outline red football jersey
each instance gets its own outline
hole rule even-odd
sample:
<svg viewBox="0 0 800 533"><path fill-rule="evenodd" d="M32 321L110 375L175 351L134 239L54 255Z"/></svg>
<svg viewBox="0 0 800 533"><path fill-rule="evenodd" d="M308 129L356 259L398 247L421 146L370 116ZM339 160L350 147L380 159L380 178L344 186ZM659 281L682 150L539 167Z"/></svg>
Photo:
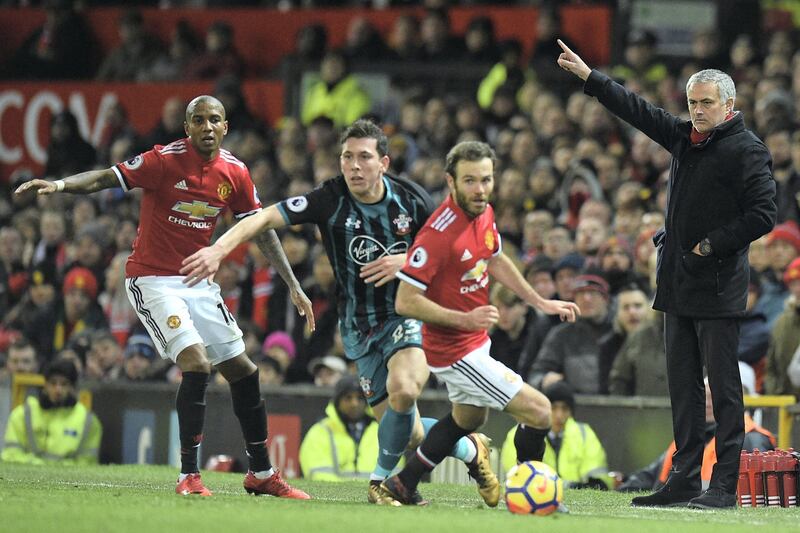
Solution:
<svg viewBox="0 0 800 533"><path fill-rule="evenodd" d="M160 145L125 162L112 167L125 191L138 187L143 188L138 233L133 245L133 252L126 263L126 277L149 276L177 276L183 259L209 244L219 215L229 207L238 219L260 211L261 205L247 167L227 150L221 149L217 157L207 162L196 152L189 138L185 138L164 146Z"/></svg>
<svg viewBox="0 0 800 533"><path fill-rule="evenodd" d="M419 232L409 253L407 262L398 274L399 278L425 291L426 297L444 307L466 312L489 303L489 284L488 263L491 258L501 252L501 240L496 228L493 209L490 205L476 218L470 219L449 195ZM488 337L487 331L468 331L437 326L425 323L423 327L423 347L429 364L434 367L441 367L453 364L484 343Z"/></svg>

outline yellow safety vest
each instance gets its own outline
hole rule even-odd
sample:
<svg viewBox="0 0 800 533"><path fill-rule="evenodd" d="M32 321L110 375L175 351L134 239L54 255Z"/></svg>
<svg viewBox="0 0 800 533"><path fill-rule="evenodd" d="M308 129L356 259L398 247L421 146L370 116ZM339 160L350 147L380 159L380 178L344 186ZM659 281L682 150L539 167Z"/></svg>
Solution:
<svg viewBox="0 0 800 533"><path fill-rule="evenodd" d="M305 436L300 447L299 458L304 477L308 479L331 481L342 481L356 479L367 479L375 467L378 455L378 423L374 421L370 422L364 431L360 442L356 443L350 435L331 402L327 406L325 411L326 417L312 426Z"/></svg>
<svg viewBox="0 0 800 533"><path fill-rule="evenodd" d="M3 461L33 464L44 464L50 462L73 464L96 464L102 435L102 427L96 416L79 403L74 406L49 409L42 409L38 398L30 396L25 402L14 409L9 418L4 441L4 447L0 457Z"/></svg>
<svg viewBox="0 0 800 533"><path fill-rule="evenodd" d="M609 485L611 480L606 474L608 473L606 454L597 436L588 424L577 422L572 418L568 418L564 428L561 447L557 456L547 439L546 448L542 462L552 467L565 482L580 483L585 483L590 477L599 479ZM501 462L506 471L516 464L516 449L514 445L514 437L517 426L513 426L507 435L501 453Z"/></svg>

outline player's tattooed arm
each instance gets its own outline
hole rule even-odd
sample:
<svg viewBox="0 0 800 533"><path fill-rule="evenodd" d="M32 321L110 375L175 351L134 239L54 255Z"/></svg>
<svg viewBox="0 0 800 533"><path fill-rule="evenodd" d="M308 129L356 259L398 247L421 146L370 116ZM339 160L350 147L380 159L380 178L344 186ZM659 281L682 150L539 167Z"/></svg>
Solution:
<svg viewBox="0 0 800 533"><path fill-rule="evenodd" d="M270 229L261 232L255 236L255 241L263 255L266 257L289 288L292 301L297 308L300 315L306 317L309 327L312 332L315 328L315 324L313 312L310 301L302 289L292 270L275 230Z"/></svg>
<svg viewBox="0 0 800 533"><path fill-rule="evenodd" d="M15 192L17 194L23 194L28 191L35 191L41 195L51 194L57 192L65 192L77 194L88 194L106 189L121 186L112 168L107 169L88 171L70 176L62 180L50 181L39 179L34 179L20 185Z"/></svg>

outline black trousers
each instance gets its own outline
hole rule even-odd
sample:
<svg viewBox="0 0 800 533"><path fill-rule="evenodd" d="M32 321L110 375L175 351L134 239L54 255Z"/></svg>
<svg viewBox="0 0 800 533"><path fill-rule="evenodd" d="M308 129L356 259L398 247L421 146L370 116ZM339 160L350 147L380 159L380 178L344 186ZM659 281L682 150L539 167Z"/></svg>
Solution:
<svg viewBox="0 0 800 533"><path fill-rule="evenodd" d="M736 493L740 454L744 438L744 411L741 382L737 357L739 334L739 320L734 318L710 319L694 319L666 313L665 318L665 339L669 390L672 408L673 428L676 450L673 456L673 475L693 487L700 488L700 470L704 447L705 409L705 398L702 366L706 366L713 403L713 411L717 426L715 434L717 462L713 468L710 488L719 488L728 493Z"/></svg>

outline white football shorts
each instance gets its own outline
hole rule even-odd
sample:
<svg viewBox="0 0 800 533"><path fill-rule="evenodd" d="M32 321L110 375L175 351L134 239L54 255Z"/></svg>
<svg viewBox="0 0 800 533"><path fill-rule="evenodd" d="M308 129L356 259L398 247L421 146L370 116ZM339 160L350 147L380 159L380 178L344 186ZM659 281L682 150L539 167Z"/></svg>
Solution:
<svg viewBox="0 0 800 533"><path fill-rule="evenodd" d="M161 357L175 362L182 350L194 344L203 344L206 348L210 364L216 365L246 352L241 331L222 299L219 286L213 282L203 281L191 288L182 283L183 276L145 276L125 279L126 292L130 301L154 343Z"/></svg>
<svg viewBox="0 0 800 533"><path fill-rule="evenodd" d="M521 376L500 362L490 356L491 341L487 340L483 345L469 353L460 360L450 366L442 367L429 367L431 371L438 379L446 384L449 398L453 403L492 408L503 411L513 397L521 390L523 383Z"/></svg>

